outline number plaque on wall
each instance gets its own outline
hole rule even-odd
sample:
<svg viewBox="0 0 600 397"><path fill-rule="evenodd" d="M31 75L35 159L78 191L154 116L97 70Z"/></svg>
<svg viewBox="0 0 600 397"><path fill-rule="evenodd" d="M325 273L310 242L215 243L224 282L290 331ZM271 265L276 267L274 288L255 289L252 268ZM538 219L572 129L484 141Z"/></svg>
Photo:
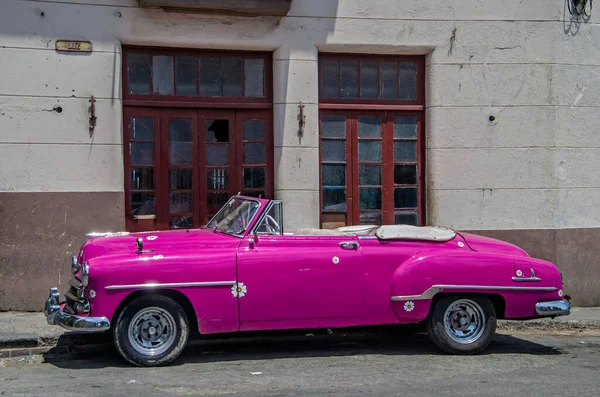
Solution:
<svg viewBox="0 0 600 397"><path fill-rule="evenodd" d="M92 52L92 45L90 41L83 41L61 40L56 40L55 47L57 51L76 52Z"/></svg>

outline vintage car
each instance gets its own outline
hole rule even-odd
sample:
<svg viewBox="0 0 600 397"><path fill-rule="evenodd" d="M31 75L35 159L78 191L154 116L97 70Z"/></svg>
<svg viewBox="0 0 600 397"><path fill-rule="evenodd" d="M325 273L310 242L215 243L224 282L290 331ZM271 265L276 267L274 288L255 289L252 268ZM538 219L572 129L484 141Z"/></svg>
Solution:
<svg viewBox="0 0 600 397"><path fill-rule="evenodd" d="M424 326L434 344L443 351L456 354L482 353L495 333L497 319L529 319L570 314L569 298L564 295L562 275L553 263L529 257L522 249L504 242L438 227L418 227L405 225L344 227L334 230L302 229L290 234L282 231L282 201L233 196L203 228L137 233L91 234L71 263L74 278L70 280L65 302L60 304L57 289L52 287L45 308L48 323L79 331L111 331L118 351L128 362L142 366L162 365L175 359L185 347L191 330L204 334L265 330L335 328L392 324L416 324Z"/></svg>

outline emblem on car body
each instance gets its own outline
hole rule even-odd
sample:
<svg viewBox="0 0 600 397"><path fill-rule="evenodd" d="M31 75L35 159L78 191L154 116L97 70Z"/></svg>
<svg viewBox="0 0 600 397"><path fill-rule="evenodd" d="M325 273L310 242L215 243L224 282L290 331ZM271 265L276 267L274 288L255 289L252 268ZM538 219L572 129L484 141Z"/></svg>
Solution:
<svg viewBox="0 0 600 397"><path fill-rule="evenodd" d="M410 311L414 310L415 306L414 302L410 301L406 301L404 305L404 310L407 312L412 312Z"/></svg>
<svg viewBox="0 0 600 397"><path fill-rule="evenodd" d="M335 256L334 256L332 260L332 261L334 264L338 264L340 260L339 257Z"/></svg>
<svg viewBox="0 0 600 397"><path fill-rule="evenodd" d="M234 297L238 297L240 298L244 296L247 292L247 288L245 284L240 282L232 285L231 292Z"/></svg>

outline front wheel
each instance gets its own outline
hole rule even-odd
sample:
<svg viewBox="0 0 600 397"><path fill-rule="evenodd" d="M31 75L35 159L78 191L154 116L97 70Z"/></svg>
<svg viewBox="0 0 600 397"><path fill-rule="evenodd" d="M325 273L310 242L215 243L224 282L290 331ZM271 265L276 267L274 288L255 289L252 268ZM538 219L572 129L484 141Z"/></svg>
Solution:
<svg viewBox="0 0 600 397"><path fill-rule="evenodd" d="M493 338L496 328L496 315L494 307L488 298L484 296L467 296L463 297L452 295L441 297L435 304L426 322L427 330L430 338L436 346L447 353L456 354L474 354L483 352Z"/></svg>
<svg viewBox="0 0 600 397"><path fill-rule="evenodd" d="M189 326L187 317L181 306L171 299L164 296L141 296L130 302L120 314L117 320L113 335L116 348L123 357L132 364L140 366L155 366L167 364L176 358L184 350L189 334Z"/></svg>

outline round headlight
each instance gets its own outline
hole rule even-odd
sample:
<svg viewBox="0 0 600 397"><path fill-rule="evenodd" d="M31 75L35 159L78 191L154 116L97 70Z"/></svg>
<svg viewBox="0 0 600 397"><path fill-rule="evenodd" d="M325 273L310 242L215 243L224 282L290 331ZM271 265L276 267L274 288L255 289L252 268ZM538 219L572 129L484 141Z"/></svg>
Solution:
<svg viewBox="0 0 600 397"><path fill-rule="evenodd" d="M81 266L81 280L82 284L84 287L88 285L89 277L89 267L87 262Z"/></svg>
<svg viewBox="0 0 600 397"><path fill-rule="evenodd" d="M72 274L76 274L80 269L80 266L77 260L77 256L73 256L72 259Z"/></svg>

